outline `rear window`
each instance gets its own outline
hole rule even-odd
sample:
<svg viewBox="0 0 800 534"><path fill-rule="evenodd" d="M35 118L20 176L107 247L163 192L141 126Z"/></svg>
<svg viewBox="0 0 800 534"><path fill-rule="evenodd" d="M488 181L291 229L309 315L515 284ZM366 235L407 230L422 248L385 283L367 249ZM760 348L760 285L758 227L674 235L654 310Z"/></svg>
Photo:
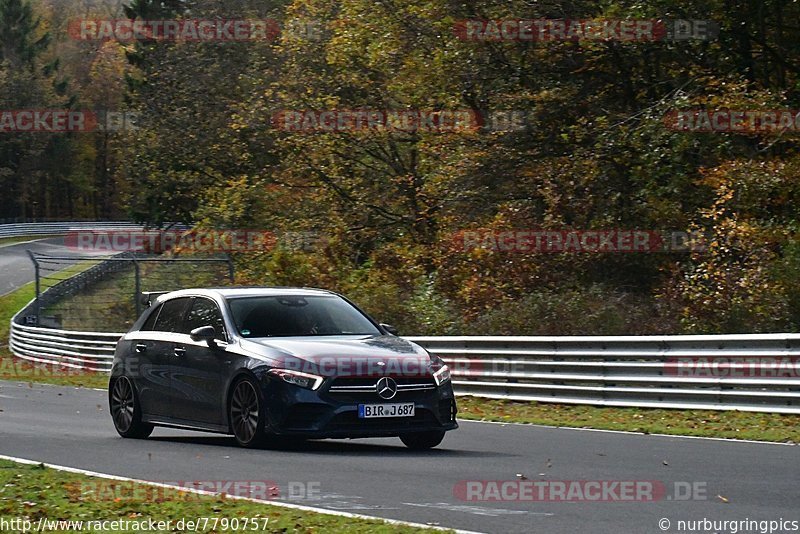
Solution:
<svg viewBox="0 0 800 534"><path fill-rule="evenodd" d="M155 310L151 312L147 319L141 328L142 331L153 331L155 323L161 309L160 305L155 308Z"/></svg>
<svg viewBox="0 0 800 534"><path fill-rule="evenodd" d="M190 298L179 298L165 302L162 306L155 323L153 330L167 332L178 332L182 323L185 310Z"/></svg>

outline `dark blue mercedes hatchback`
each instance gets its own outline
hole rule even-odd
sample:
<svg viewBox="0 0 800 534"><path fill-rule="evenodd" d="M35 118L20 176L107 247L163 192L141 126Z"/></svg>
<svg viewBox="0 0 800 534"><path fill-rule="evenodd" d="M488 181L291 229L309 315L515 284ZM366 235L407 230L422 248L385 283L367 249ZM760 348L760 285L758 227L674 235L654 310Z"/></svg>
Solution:
<svg viewBox="0 0 800 534"><path fill-rule="evenodd" d="M378 324L347 299L330 291L302 288L227 288L182 290L159 296L117 345L109 386L110 412L117 431L122 437L147 438L157 425L232 434L240 445L253 448L277 437L322 438L398 437L411 449L429 449L441 443L446 431L455 429L457 409L447 364L421 347L392 334L388 325Z"/></svg>

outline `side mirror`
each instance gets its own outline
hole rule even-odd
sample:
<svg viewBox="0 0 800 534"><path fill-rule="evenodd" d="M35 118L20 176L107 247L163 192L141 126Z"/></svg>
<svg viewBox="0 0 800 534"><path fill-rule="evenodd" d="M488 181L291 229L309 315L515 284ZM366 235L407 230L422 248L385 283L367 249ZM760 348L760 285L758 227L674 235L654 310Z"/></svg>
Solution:
<svg viewBox="0 0 800 534"><path fill-rule="evenodd" d="M383 323L380 323L380 327L382 328L390 334L396 336L400 335L399 334L398 329L395 327L391 325Z"/></svg>
<svg viewBox="0 0 800 534"><path fill-rule="evenodd" d="M211 347L215 346L214 341L216 334L214 327L210 326L205 326L194 329L190 332L190 336L193 341L204 341L208 343Z"/></svg>

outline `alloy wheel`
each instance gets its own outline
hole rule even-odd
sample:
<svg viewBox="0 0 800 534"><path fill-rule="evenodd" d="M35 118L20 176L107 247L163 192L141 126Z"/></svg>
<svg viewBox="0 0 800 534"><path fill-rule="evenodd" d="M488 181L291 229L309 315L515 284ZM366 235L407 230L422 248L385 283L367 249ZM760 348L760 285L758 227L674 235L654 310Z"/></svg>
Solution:
<svg viewBox="0 0 800 534"><path fill-rule="evenodd" d="M134 419L135 399L132 385L127 377L121 377L115 381L111 396L111 413L118 430L123 433L129 431Z"/></svg>
<svg viewBox="0 0 800 534"><path fill-rule="evenodd" d="M258 395L255 388L250 380L243 380L236 385L231 400L231 422L234 434L239 442L243 444L248 444L254 442L259 429L260 408Z"/></svg>

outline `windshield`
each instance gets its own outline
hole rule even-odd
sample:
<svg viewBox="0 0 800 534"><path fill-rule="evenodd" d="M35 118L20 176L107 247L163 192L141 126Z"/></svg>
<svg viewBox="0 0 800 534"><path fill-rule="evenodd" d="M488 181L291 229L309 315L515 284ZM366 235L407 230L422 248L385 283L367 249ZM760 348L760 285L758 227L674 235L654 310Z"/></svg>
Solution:
<svg viewBox="0 0 800 534"><path fill-rule="evenodd" d="M246 338L303 336L354 335L377 335L381 333L373 323L349 303L336 296L266 296L233 298L228 300L235 324L240 335Z"/></svg>

